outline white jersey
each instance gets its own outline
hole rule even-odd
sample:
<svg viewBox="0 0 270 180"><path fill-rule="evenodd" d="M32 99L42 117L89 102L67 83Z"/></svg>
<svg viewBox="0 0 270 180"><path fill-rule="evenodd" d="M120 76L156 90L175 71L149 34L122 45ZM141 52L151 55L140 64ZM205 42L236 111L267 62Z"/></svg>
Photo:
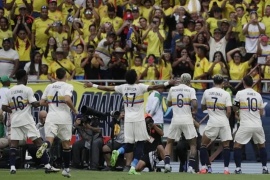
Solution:
<svg viewBox="0 0 270 180"><path fill-rule="evenodd" d="M251 88L246 88L246 89L239 91L238 91L234 100L234 105L239 105L240 119L240 126L247 127L261 127L262 125L260 113L260 109L263 109L263 101L261 95L255 91Z"/></svg>
<svg viewBox="0 0 270 180"><path fill-rule="evenodd" d="M65 102L65 96L69 96L72 97L73 90L73 86L72 85L65 82L58 81L56 82L48 85L45 90L42 96L42 99L47 101L49 105L49 110L46 118L46 122L52 122L55 124L72 124L72 121L70 109L66 103Z"/></svg>
<svg viewBox="0 0 270 180"><path fill-rule="evenodd" d="M209 117L209 119L207 125L213 127L218 127L229 126L229 121L226 115L226 107L231 107L232 105L231 98L230 94L223 89L214 87L210 89L208 89L206 90L203 95L201 102L202 105L206 105L208 111Z"/></svg>
<svg viewBox="0 0 270 180"><path fill-rule="evenodd" d="M11 127L20 127L29 124L33 123L34 121L33 117L31 113L31 103L35 102L37 101L31 88L26 86L22 84L18 85L16 85L11 88L7 93L6 98L3 99L2 105L4 105L8 106L12 109L11 118Z"/></svg>
<svg viewBox="0 0 270 180"><path fill-rule="evenodd" d="M6 98L7 93L9 90L9 88L7 87L4 87L0 88L0 109L2 109L2 103L4 99L5 98Z"/></svg>
<svg viewBox="0 0 270 180"><path fill-rule="evenodd" d="M145 121L144 114L144 93L148 91L147 90L149 86L144 84L140 84L134 84L133 85L125 84L117 86L115 86L115 91L122 94L123 96L125 106L125 122L134 122Z"/></svg>
<svg viewBox="0 0 270 180"><path fill-rule="evenodd" d="M180 84L180 85L170 88L167 99L168 101L172 102L173 117L172 118L171 124L193 124L193 119L191 111L191 101L193 100L197 100L196 96L195 89L188 86L184 84Z"/></svg>

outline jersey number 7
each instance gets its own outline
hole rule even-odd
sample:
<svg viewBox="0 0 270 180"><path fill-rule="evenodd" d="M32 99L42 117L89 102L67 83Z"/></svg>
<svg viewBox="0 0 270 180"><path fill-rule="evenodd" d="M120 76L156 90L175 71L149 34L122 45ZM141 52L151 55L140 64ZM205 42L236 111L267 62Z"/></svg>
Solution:
<svg viewBox="0 0 270 180"><path fill-rule="evenodd" d="M135 99L136 93L125 93L126 100L127 108L130 103L132 108L133 107ZM132 96L132 100L129 102L128 96L130 96L128 95Z"/></svg>

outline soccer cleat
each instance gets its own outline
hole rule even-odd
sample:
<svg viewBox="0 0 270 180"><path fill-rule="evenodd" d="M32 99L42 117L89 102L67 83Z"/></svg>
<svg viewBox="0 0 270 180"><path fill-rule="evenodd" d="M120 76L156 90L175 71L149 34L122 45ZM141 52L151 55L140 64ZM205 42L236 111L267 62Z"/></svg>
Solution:
<svg viewBox="0 0 270 180"><path fill-rule="evenodd" d="M240 168L239 170L235 170L235 174L242 174L242 172Z"/></svg>
<svg viewBox="0 0 270 180"><path fill-rule="evenodd" d="M70 178L71 176L70 171L69 171L65 169L62 171L62 175L65 177Z"/></svg>
<svg viewBox="0 0 270 180"><path fill-rule="evenodd" d="M140 175L142 174L138 172L137 173L135 169L131 168L128 173L130 175Z"/></svg>
<svg viewBox="0 0 270 180"><path fill-rule="evenodd" d="M195 174L195 170L191 167L189 167L187 171L189 173Z"/></svg>
<svg viewBox="0 0 270 180"><path fill-rule="evenodd" d="M126 166L123 168L123 172L130 172L128 171L132 168L130 166Z"/></svg>
<svg viewBox="0 0 270 180"><path fill-rule="evenodd" d="M212 169L211 166L208 166L207 173L211 174L212 173Z"/></svg>
<svg viewBox="0 0 270 180"><path fill-rule="evenodd" d="M37 158L41 158L44 152L47 148L48 144L47 143L43 143L39 149L37 151L36 156Z"/></svg>
<svg viewBox="0 0 270 180"><path fill-rule="evenodd" d="M51 173L55 173L60 171L60 169L55 168L52 166L49 168L45 168L45 172L46 174Z"/></svg>
<svg viewBox="0 0 270 180"><path fill-rule="evenodd" d="M10 174L16 174L16 170L12 169L10 170Z"/></svg>
<svg viewBox="0 0 270 180"><path fill-rule="evenodd" d="M230 175L230 172L226 170L224 170L224 174L228 175L229 173Z"/></svg>
<svg viewBox="0 0 270 180"><path fill-rule="evenodd" d="M269 174L268 169L263 169L262 174Z"/></svg>
<svg viewBox="0 0 270 180"><path fill-rule="evenodd" d="M110 162L111 160L111 165L113 168L116 164L119 154L119 152L117 150L113 150L111 158Z"/></svg>
<svg viewBox="0 0 270 180"><path fill-rule="evenodd" d="M165 164L164 170L165 168L164 173L166 173L171 172L171 168L170 164Z"/></svg>
<svg viewBox="0 0 270 180"><path fill-rule="evenodd" d="M205 169L201 169L199 172L199 174L207 174L207 170Z"/></svg>

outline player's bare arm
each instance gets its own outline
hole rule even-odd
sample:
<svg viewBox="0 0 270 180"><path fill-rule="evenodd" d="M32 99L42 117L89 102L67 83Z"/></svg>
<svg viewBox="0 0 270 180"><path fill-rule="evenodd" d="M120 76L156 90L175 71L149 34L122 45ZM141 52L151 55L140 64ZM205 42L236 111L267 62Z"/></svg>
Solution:
<svg viewBox="0 0 270 180"><path fill-rule="evenodd" d="M72 100L70 96L66 95L65 97L65 101L66 103L74 114L77 115L78 114L77 111L74 106Z"/></svg>
<svg viewBox="0 0 270 180"><path fill-rule="evenodd" d="M107 91L115 91L115 86L102 86L94 84L90 82L86 82L84 85L85 88L93 88L91 87L96 88L100 90Z"/></svg>
<svg viewBox="0 0 270 180"><path fill-rule="evenodd" d="M231 106L227 106L226 109L226 116L229 118L231 114Z"/></svg>
<svg viewBox="0 0 270 180"><path fill-rule="evenodd" d="M197 100L196 99L192 99L191 101L192 109L192 114L193 116L197 114L198 106Z"/></svg>
<svg viewBox="0 0 270 180"><path fill-rule="evenodd" d="M40 106L48 106L48 104L47 100L43 99L42 99L38 102L40 102Z"/></svg>
<svg viewBox="0 0 270 180"><path fill-rule="evenodd" d="M12 109L8 106L6 105L2 105L2 110L9 113L12 113Z"/></svg>
<svg viewBox="0 0 270 180"><path fill-rule="evenodd" d="M40 103L40 101L36 101L36 102L31 103L32 107L36 108L41 106Z"/></svg>
<svg viewBox="0 0 270 180"><path fill-rule="evenodd" d="M167 101L167 106L170 107L172 106L172 101Z"/></svg>
<svg viewBox="0 0 270 180"><path fill-rule="evenodd" d="M207 110L207 106L204 104L202 104L201 107L202 111Z"/></svg>
<svg viewBox="0 0 270 180"><path fill-rule="evenodd" d="M174 85L175 83L175 81L173 80L169 80L171 81L168 81L163 84L157 85L153 85L149 86L147 90L149 91L159 89L166 87L170 85Z"/></svg>

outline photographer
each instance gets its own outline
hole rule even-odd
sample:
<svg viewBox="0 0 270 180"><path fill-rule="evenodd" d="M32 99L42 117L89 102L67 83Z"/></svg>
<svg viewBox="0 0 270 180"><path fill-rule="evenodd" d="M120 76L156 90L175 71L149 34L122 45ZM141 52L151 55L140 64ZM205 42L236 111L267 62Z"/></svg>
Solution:
<svg viewBox="0 0 270 180"><path fill-rule="evenodd" d="M155 124L154 125L154 121L151 116L152 115L146 114L145 120L146 122L147 131L150 137L150 139L149 141L145 141L144 148L144 154L141 158L136 167L136 171L140 172L141 171L146 167L148 167L149 171L153 171L155 166L160 160L164 160L164 157L165 151L162 145L162 137L164 134L162 129L159 125Z"/></svg>
<svg viewBox="0 0 270 180"><path fill-rule="evenodd" d="M98 126L99 122L94 119L90 119L81 115L78 115L73 127L81 137L81 140L78 141L73 144L72 149L73 166L76 168L82 168L81 159L81 153L84 148L86 148L91 151L91 170L97 170L99 165L99 155L101 151L103 140L101 134L101 130Z"/></svg>
<svg viewBox="0 0 270 180"><path fill-rule="evenodd" d="M123 108L119 117L118 117L116 122L113 121L110 126L113 127L114 125L114 138L112 143L112 140L108 141L108 143L104 145L102 149L104 158L106 162L107 166L107 167L104 168L103 171L107 171L111 170L111 162L110 164L111 154L112 150L116 150L123 146L124 142L124 120L125 112ZM131 163L132 157L131 159L129 164Z"/></svg>

